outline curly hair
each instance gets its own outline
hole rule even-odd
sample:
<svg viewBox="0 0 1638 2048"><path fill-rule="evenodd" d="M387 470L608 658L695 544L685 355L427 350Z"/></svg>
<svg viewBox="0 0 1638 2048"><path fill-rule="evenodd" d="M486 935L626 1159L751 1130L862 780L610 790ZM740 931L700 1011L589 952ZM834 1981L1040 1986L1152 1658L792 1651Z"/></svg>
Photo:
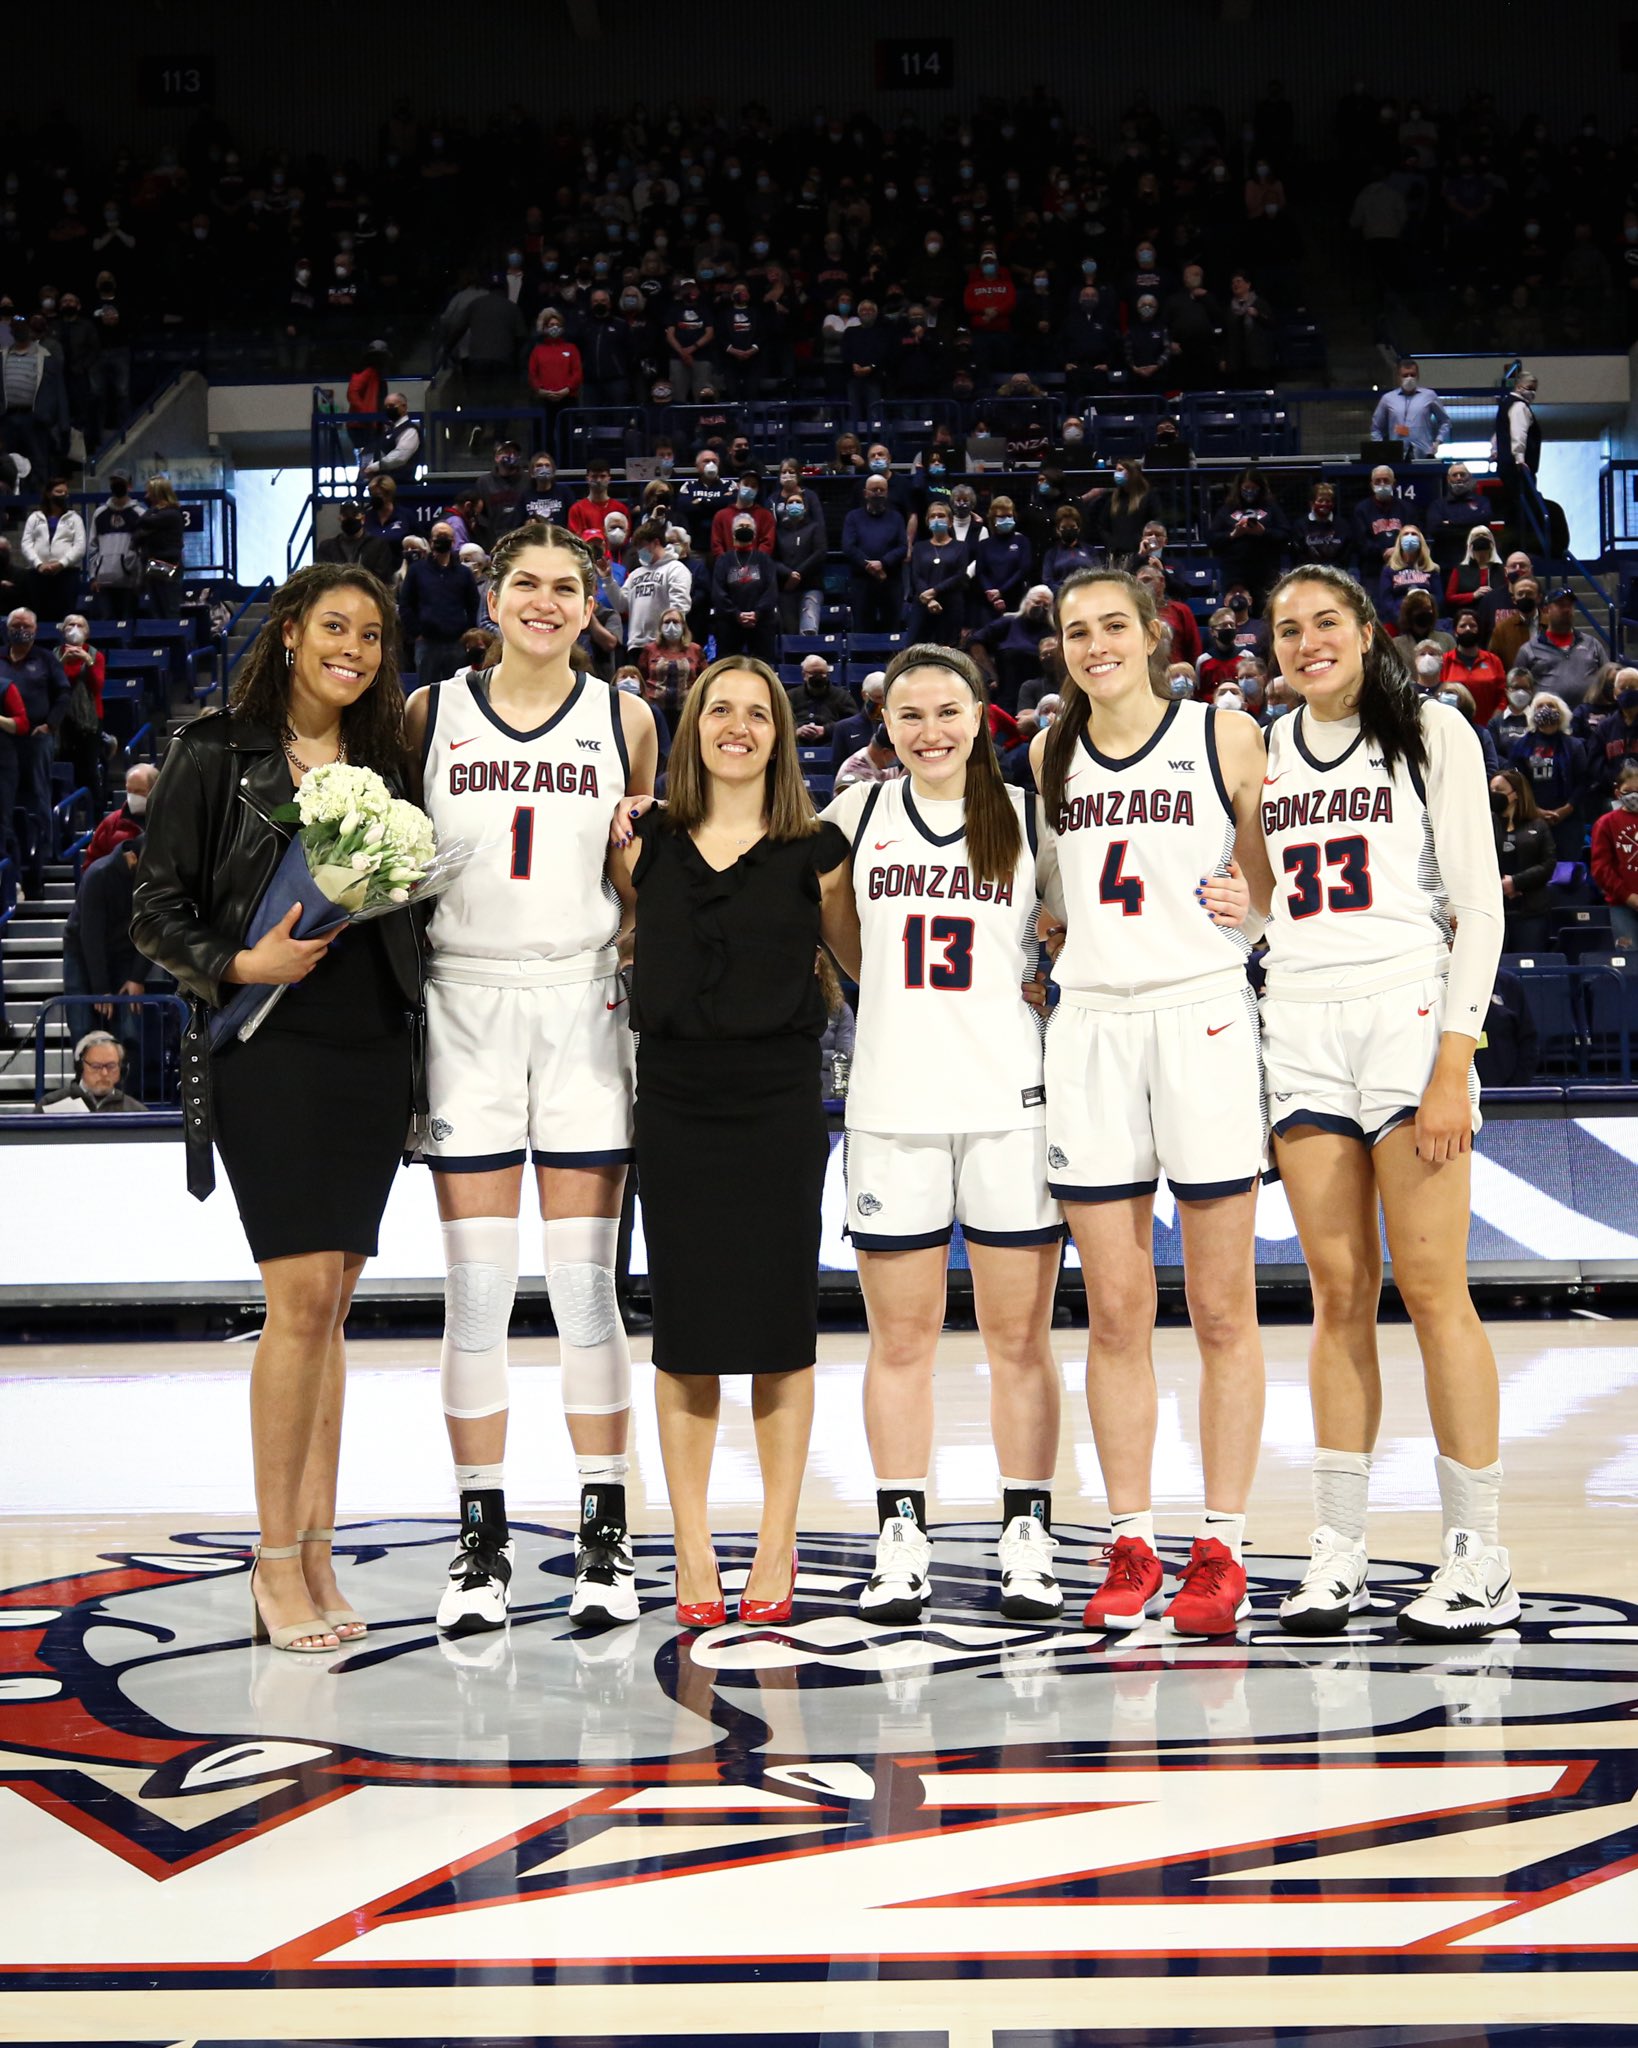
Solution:
<svg viewBox="0 0 1638 2048"><path fill-rule="evenodd" d="M357 590L377 606L382 628L380 665L372 685L341 714L341 739L350 762L402 777L408 762L404 731L404 698L398 670L396 610L388 589L374 574L354 564L315 564L296 571L270 599L268 617L241 661L230 699L233 711L281 735L288 730L291 668L284 636L287 625L300 630L322 598L339 589Z"/></svg>

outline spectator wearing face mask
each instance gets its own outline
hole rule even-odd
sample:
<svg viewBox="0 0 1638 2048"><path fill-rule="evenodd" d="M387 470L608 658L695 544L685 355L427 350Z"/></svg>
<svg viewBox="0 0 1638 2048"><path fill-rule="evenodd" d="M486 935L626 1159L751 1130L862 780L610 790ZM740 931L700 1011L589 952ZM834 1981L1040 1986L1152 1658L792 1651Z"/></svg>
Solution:
<svg viewBox="0 0 1638 2048"><path fill-rule="evenodd" d="M1369 590L1377 583L1386 557L1405 521L1406 502L1399 497L1395 472L1389 465L1381 464L1371 470L1369 495L1353 508L1351 520L1356 572Z"/></svg>
<svg viewBox="0 0 1638 2048"><path fill-rule="evenodd" d="M936 499L929 502L924 533L918 537L910 552L909 585L912 598L909 629L912 641L955 646L968 622L966 598L968 572L974 551L953 536L950 503Z"/></svg>
<svg viewBox="0 0 1638 2048"><path fill-rule="evenodd" d="M1571 733L1569 707L1560 696L1539 690L1528 707L1528 732L1510 748L1510 764L1520 767L1529 779L1543 821L1551 828L1559 860L1573 861L1581 858L1583 831L1578 814L1586 790L1586 764L1583 746Z"/></svg>
<svg viewBox="0 0 1638 2048"><path fill-rule="evenodd" d="M582 376L580 402L587 406L613 406L627 403L631 395L634 361L630 334L625 321L616 318L610 288L598 282L589 294L586 319L575 338L579 352Z"/></svg>
<svg viewBox="0 0 1638 2048"><path fill-rule="evenodd" d="M998 343L1011 334L1012 321L1018 298L1016 283L1009 267L1001 261L995 244L987 243L980 250L978 260L969 268L962 292L962 304L968 326L974 336L976 357L982 368L1000 367L1001 356Z"/></svg>
<svg viewBox="0 0 1638 2048"><path fill-rule="evenodd" d="M1607 658L1607 650L1599 637L1576 628L1574 595L1569 586L1560 585L1548 592L1538 631L1520 650L1516 664L1529 672L1539 687L1553 692L1573 706L1579 703Z"/></svg>
<svg viewBox="0 0 1638 2048"><path fill-rule="evenodd" d="M757 546L757 528L749 510L738 507L732 517L729 550L716 558L712 573L712 620L719 654L752 654L772 664L776 658L776 632L778 613L778 575L770 554Z"/></svg>
<svg viewBox="0 0 1638 2048"><path fill-rule="evenodd" d="M71 613L64 617L60 643L54 658L60 670L65 687L58 699L57 755L71 764L75 787L89 792L95 812L100 813L104 805L105 765L102 724L106 662L103 652L91 644L89 623L83 614Z"/></svg>
<svg viewBox="0 0 1638 2048"><path fill-rule="evenodd" d="M1111 366L1121 360L1121 340L1102 306L1101 294L1095 285L1087 281L1081 285L1064 317L1057 338L1058 365L1064 370L1068 391L1077 398L1107 388Z"/></svg>
<svg viewBox="0 0 1638 2048"><path fill-rule="evenodd" d="M678 278L673 299L663 320L663 331L669 347L668 378L674 402L682 405L699 399L702 389L715 389L718 377L715 368L716 317L713 307L702 298L699 281L690 274Z"/></svg>
<svg viewBox="0 0 1638 2048"><path fill-rule="evenodd" d="M743 470L736 484L733 501L715 514L711 522L709 546L712 557L719 557L733 548L736 523L748 516L754 528L754 545L765 554L773 555L777 536L777 522L772 512L760 502L761 485L759 472L754 467Z"/></svg>
<svg viewBox="0 0 1638 2048"><path fill-rule="evenodd" d="M1267 676L1264 684L1263 699L1259 717L1265 730L1279 718L1290 714L1296 707L1298 701L1292 688L1283 675L1277 671Z"/></svg>
<svg viewBox="0 0 1638 2048"><path fill-rule="evenodd" d="M1087 533L1092 544L1106 551L1117 564L1126 565L1139 555L1144 527L1162 514L1158 498L1152 490L1139 459L1122 457L1113 463L1111 488L1090 491L1082 501Z"/></svg>
<svg viewBox="0 0 1638 2048"><path fill-rule="evenodd" d="M873 296L860 295L857 319L845 328L839 345L844 378L841 390L857 419L873 418L883 403L886 373L894 352L894 333L879 320L879 305Z"/></svg>
<svg viewBox="0 0 1638 2048"><path fill-rule="evenodd" d="M1352 558L1354 542L1351 532L1340 522L1334 485L1322 480L1313 487L1307 513L1291 530L1292 549L1297 560L1347 568Z"/></svg>
<svg viewBox="0 0 1638 2048"><path fill-rule="evenodd" d="M1611 805L1594 820L1591 837L1591 869L1594 882L1611 910L1612 931L1616 945L1624 950L1638 945L1638 759L1624 762L1617 776Z"/></svg>
<svg viewBox="0 0 1638 2048"><path fill-rule="evenodd" d="M1152 291L1139 293L1124 343L1124 354L1127 370L1137 381L1137 388L1165 388L1178 346L1172 340L1161 318L1158 300Z"/></svg>
<svg viewBox="0 0 1638 2048"><path fill-rule="evenodd" d="M1621 672L1622 663L1607 660L1601 666L1580 703L1572 708L1571 730L1578 739L1588 742L1595 727L1603 720L1614 715L1617 708L1615 700L1617 680Z"/></svg>
<svg viewBox="0 0 1638 2048"><path fill-rule="evenodd" d="M1404 597L1413 590L1426 591L1436 604L1439 591L1437 567L1431 562L1425 538L1416 526L1407 523L1401 528L1385 558L1378 580L1376 602L1378 614L1391 632L1397 628Z"/></svg>
<svg viewBox="0 0 1638 2048"><path fill-rule="evenodd" d="M1259 604L1278 577L1290 531L1262 476L1253 468L1246 469L1236 481L1211 521L1207 543L1221 564L1226 580L1247 586L1252 606Z"/></svg>
<svg viewBox="0 0 1638 2048"><path fill-rule="evenodd" d="M602 537L607 519L613 517L620 522L628 536L634 523L629 506L624 502L611 496L611 472L606 459L594 457L587 464L587 494L570 505L568 519L569 529L584 541L595 535Z"/></svg>
<svg viewBox="0 0 1638 2048"><path fill-rule="evenodd" d="M782 632L818 633L823 603L823 577L827 548L825 530L797 477L788 477L782 482L777 511L774 553L780 577L780 618Z"/></svg>
<svg viewBox="0 0 1638 2048"><path fill-rule="evenodd" d="M1168 295L1162 308L1164 325L1174 347L1174 368L1176 379L1186 390L1220 389L1228 368L1225 351L1225 311L1207 287L1201 264L1189 263L1184 265L1180 287Z"/></svg>
<svg viewBox="0 0 1638 2048"><path fill-rule="evenodd" d="M1212 701L1216 688L1236 677L1240 650L1236 644L1237 615L1225 605L1213 612L1208 620L1201 656L1196 666L1199 680L1196 696L1203 701Z"/></svg>
<svg viewBox="0 0 1638 2048"><path fill-rule="evenodd" d="M1380 442L1392 442L1408 451L1415 460L1433 459L1450 432L1451 420L1436 391L1421 386L1418 363L1408 358L1400 360L1396 388L1381 395L1372 417L1371 437Z"/></svg>
<svg viewBox="0 0 1638 2048"><path fill-rule="evenodd" d="M1506 593L1507 587L1497 558L1494 536L1487 525L1470 528L1465 540L1463 558L1450 569L1445 584L1446 603L1451 609L1469 605L1475 610L1482 634L1493 624L1498 604Z"/></svg>
<svg viewBox="0 0 1638 2048"><path fill-rule="evenodd" d="M1212 694L1211 702L1216 709L1244 713L1247 709L1247 700L1238 681L1230 681L1219 684Z"/></svg>
<svg viewBox="0 0 1638 2048"><path fill-rule="evenodd" d="M137 838L144 832L147 806L159 770L151 763L135 763L127 770L123 795L119 804L100 819L84 851L81 871L111 852L122 842Z"/></svg>
<svg viewBox="0 0 1638 2048"><path fill-rule="evenodd" d="M1550 899L1549 887L1559 856L1550 824L1542 817L1532 779L1511 763L1490 775L1490 790L1498 863L1502 879L1504 922L1504 951L1529 953L1546 945Z"/></svg>
<svg viewBox="0 0 1638 2048"><path fill-rule="evenodd" d="M552 422L560 411L579 402L584 376L579 348L567 338L563 315L555 308L549 307L541 314L538 325L538 338L530 352L527 365L527 379L531 390L544 407L549 433Z"/></svg>
<svg viewBox="0 0 1638 2048"><path fill-rule="evenodd" d="M1457 611L1454 621L1454 648L1443 656L1439 674L1441 683L1460 683L1469 693L1475 706L1475 722L1487 727L1505 702L1506 672L1500 660L1482 645L1478 615L1475 609L1465 607Z"/></svg>
<svg viewBox="0 0 1638 2048"><path fill-rule="evenodd" d="M1153 438L1142 459L1146 470L1151 472L1194 468L1196 462L1195 452L1183 435L1179 421L1163 413L1156 421Z"/></svg>
<svg viewBox="0 0 1638 2048"><path fill-rule="evenodd" d="M1456 462L1448 469L1441 494L1431 502L1422 524L1435 558L1447 576L1461 561L1471 558L1471 542L1478 528L1488 531L1488 504L1476 487L1466 463Z"/></svg>
<svg viewBox="0 0 1638 2048"><path fill-rule="evenodd" d="M862 504L845 515L841 547L850 569L853 624L860 631L890 632L898 630L902 618L901 571L909 553L906 521L890 503L886 476L872 473L865 479Z"/></svg>
<svg viewBox="0 0 1638 2048"><path fill-rule="evenodd" d="M867 744L871 733L880 722L885 694L885 670L875 670L866 676L859 690L859 710L852 715L838 721L831 730L832 764L837 767L852 754ZM800 710L800 699L797 693L792 694L793 707Z"/></svg>
<svg viewBox="0 0 1638 2048"><path fill-rule="evenodd" d="M1168 597L1164 570L1158 562L1147 562L1135 570L1136 579L1149 589L1154 599L1158 617L1168 636L1168 659L1192 665L1200 659L1203 650L1197 622L1188 604Z"/></svg>
<svg viewBox="0 0 1638 2048"><path fill-rule="evenodd" d="M568 492L557 483L555 463L550 455L543 452L532 457L527 483L521 492L511 517L510 526L517 527L536 519L560 526L566 525L569 502Z"/></svg>
<svg viewBox="0 0 1638 2048"><path fill-rule="evenodd" d="M1531 568L1528 557L1521 554L1509 555L1504 566L1505 596L1498 595L1494 620L1486 643L1509 670L1516 666L1519 653L1534 632L1540 611L1540 585Z"/></svg>
<svg viewBox="0 0 1638 2048"><path fill-rule="evenodd" d="M448 521L440 521L431 529L427 556L407 558L398 606L405 641L414 647L417 676L422 685L443 681L463 665L462 637L478 625L477 585L471 573L455 554L455 533Z"/></svg>
<svg viewBox="0 0 1638 2048"><path fill-rule="evenodd" d="M830 739L841 724L857 715L857 706L849 693L834 683L830 666L822 655L811 654L802 661L800 682L788 688L798 739L804 744L816 744Z"/></svg>
<svg viewBox="0 0 1638 2048"><path fill-rule="evenodd" d="M84 572L90 593L89 612L98 620L132 617L137 612L143 566L135 537L141 508L131 494L129 479L120 474L110 477L110 496L92 516Z"/></svg>
<svg viewBox="0 0 1638 2048"><path fill-rule="evenodd" d="M1638 762L1638 667L1621 667L1614 678L1614 709L1592 727L1587 746L1590 788L1602 799L1611 796L1629 762Z"/></svg>
<svg viewBox="0 0 1638 2048"><path fill-rule="evenodd" d="M340 505L337 531L319 543L315 550L315 560L322 563L357 563L389 583L397 566L396 551L387 539L367 533L363 506L357 499L348 499Z"/></svg>
<svg viewBox="0 0 1638 2048"><path fill-rule="evenodd" d="M1401 634L1398 638L1400 649L1410 646L1407 661L1415 687L1421 696L1437 695L1444 653L1437 643L1430 640L1410 642L1410 636Z"/></svg>
<svg viewBox="0 0 1638 2048"><path fill-rule="evenodd" d="M420 449L420 434L410 417L408 401L400 391L387 394L383 409L386 428L384 444L379 454L361 467L361 476L365 481L381 472L391 473L401 482L413 476Z"/></svg>
<svg viewBox="0 0 1638 2048"><path fill-rule="evenodd" d="M669 605L660 615L657 638L637 649L636 663L644 684L644 694L671 719L680 711L682 700L703 666L703 651L690 635L686 605Z"/></svg>
<svg viewBox="0 0 1638 2048"><path fill-rule="evenodd" d="M1236 272L1231 279L1231 295L1226 317L1227 357L1230 385L1239 388L1257 388L1270 382L1274 368L1276 327L1274 311L1244 272Z"/></svg>
<svg viewBox="0 0 1638 2048"><path fill-rule="evenodd" d="M1086 536L1084 515L1077 505L1065 504L1058 507L1053 519L1053 539L1042 554L1041 579L1055 594L1067 577L1076 570L1096 566L1098 549Z"/></svg>
<svg viewBox="0 0 1638 2048"><path fill-rule="evenodd" d="M56 477L47 484L39 508L29 514L23 526L19 545L27 572L25 588L38 618L56 623L78 603L82 568L87 549L87 534L82 516L70 507L67 480Z"/></svg>
<svg viewBox="0 0 1638 2048"><path fill-rule="evenodd" d="M633 560L628 568L623 587L626 606L625 644L629 655L636 660L644 648L659 640L662 621L667 615L684 616L692 598L692 579L666 540L666 529L662 521L652 520L639 525L632 537Z"/></svg>
<svg viewBox="0 0 1638 2048"><path fill-rule="evenodd" d="M974 565L974 611L984 624L1016 608L1033 571L1033 552L1028 541L1019 530L1012 498L1002 493L991 499L988 531L978 542Z"/></svg>

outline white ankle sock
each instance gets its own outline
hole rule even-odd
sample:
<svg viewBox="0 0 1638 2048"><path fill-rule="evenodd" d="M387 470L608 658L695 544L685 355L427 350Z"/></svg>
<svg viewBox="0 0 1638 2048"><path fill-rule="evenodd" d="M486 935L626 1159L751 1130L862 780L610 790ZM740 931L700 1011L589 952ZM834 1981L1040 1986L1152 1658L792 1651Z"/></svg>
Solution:
<svg viewBox="0 0 1638 2048"><path fill-rule="evenodd" d="M1355 1542L1362 1542L1365 1536L1371 1454L1317 1447L1311 1471L1316 1522Z"/></svg>
<svg viewBox="0 0 1638 2048"><path fill-rule="evenodd" d="M1442 1455L1436 1456L1436 1471L1441 1503L1443 1531L1459 1528L1472 1530L1488 1545L1498 1545L1499 1496L1503 1472L1499 1461L1482 1468L1469 1468Z"/></svg>
<svg viewBox="0 0 1638 2048"><path fill-rule="evenodd" d="M626 1453L576 1455L577 1475L582 1486L602 1484L624 1484L629 1472L629 1459Z"/></svg>
<svg viewBox="0 0 1638 2048"><path fill-rule="evenodd" d="M504 1463L498 1462L490 1464L456 1465L455 1476L457 1487L462 1492L502 1490L504 1485Z"/></svg>
<svg viewBox="0 0 1638 2048"><path fill-rule="evenodd" d="M1237 1562L1241 1562L1246 1526L1246 1514L1211 1509L1208 1505L1202 1513L1197 1530L1198 1537L1214 1539L1228 1547Z"/></svg>
<svg viewBox="0 0 1638 2048"><path fill-rule="evenodd" d="M1111 1514L1111 1541L1125 1538L1139 1539L1153 1551L1155 1544L1153 1509L1125 1514Z"/></svg>

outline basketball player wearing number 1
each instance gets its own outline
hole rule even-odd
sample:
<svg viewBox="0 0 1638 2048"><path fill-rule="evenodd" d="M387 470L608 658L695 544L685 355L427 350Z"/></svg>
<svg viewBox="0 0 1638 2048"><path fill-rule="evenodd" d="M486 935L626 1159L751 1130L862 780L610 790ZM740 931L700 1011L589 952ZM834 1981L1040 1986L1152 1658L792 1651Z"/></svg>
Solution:
<svg viewBox="0 0 1638 2048"><path fill-rule="evenodd" d="M440 1383L461 1501L461 1539L438 1610L439 1629L455 1637L504 1626L515 1554L506 1517L503 1466L508 1406L507 1333L518 1277L518 1221L524 1165L533 1156L544 1228L545 1271L561 1349L563 1402L583 1490L570 1619L583 1628L634 1620L639 1612L625 1506L631 1364L615 1295L616 1238L626 1166L632 1155L632 1052L616 946L621 910L605 875L610 800L652 790L658 749L653 717L641 700L574 671L570 655L590 615L596 575L586 548L565 530L532 520L496 545L488 604L504 645L500 663L415 693L407 704L406 729L421 762L423 799L440 839L466 840L478 849L457 883L436 902L429 930L427 1162L434 1173L448 1274Z"/></svg>
<svg viewBox="0 0 1638 2048"><path fill-rule="evenodd" d="M1056 604L1066 680L1064 710L1030 753L1044 807L1042 878L1049 914L1062 909L1064 941L1053 973L1063 995L1046 1037L1048 1186L1063 1205L1081 1257L1090 1312L1086 1395L1112 1520L1106 1579L1084 1610L1088 1627L1127 1630L1162 1607L1163 1569L1156 1553L1150 1485L1158 1409L1151 1350L1156 1304L1152 1209L1161 1171L1178 1205L1188 1306L1201 1356L1200 1431L1205 1503L1181 1585L1165 1612L1177 1634L1229 1634L1250 1608L1240 1547L1263 1421L1264 1373L1254 1282L1254 1213L1266 1142L1257 1012L1245 970L1253 935L1247 907L1266 909L1271 883L1258 820L1265 750L1248 716L1168 697L1153 596L1124 572L1085 570L1066 578Z"/></svg>

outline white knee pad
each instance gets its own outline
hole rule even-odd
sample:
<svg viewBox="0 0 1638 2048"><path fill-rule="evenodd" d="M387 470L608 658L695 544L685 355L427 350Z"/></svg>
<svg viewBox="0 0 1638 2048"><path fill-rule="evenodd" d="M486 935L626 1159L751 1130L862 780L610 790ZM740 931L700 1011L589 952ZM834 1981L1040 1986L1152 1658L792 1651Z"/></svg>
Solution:
<svg viewBox="0 0 1638 2048"><path fill-rule="evenodd" d="M599 1415L620 1413L630 1406L630 1357L615 1293L615 1267L618 1233L617 1219L582 1217L544 1223L545 1262L550 1299L560 1341L563 1406L566 1414Z"/></svg>
<svg viewBox="0 0 1638 2048"><path fill-rule="evenodd" d="M440 1358L441 1398L446 1416L473 1420L508 1408L507 1336L518 1279L518 1232L514 1218L484 1217L443 1223L442 1230L446 1267L445 1322Z"/></svg>

